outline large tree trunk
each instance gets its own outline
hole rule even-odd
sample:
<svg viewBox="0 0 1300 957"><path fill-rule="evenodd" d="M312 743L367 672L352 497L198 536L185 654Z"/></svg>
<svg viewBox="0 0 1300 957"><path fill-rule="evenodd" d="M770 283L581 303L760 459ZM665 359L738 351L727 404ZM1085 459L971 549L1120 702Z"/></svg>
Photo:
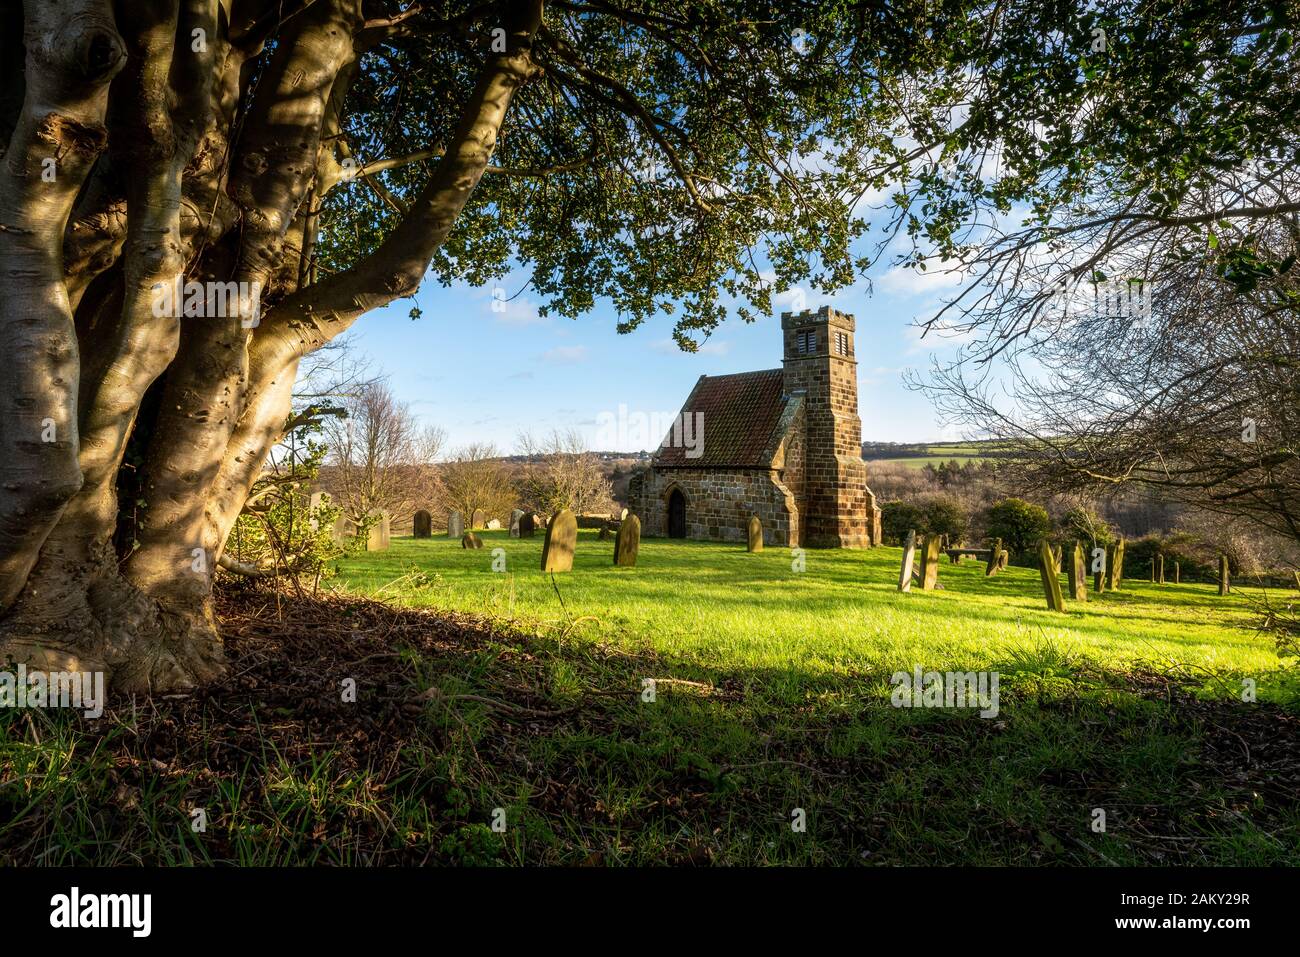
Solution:
<svg viewBox="0 0 1300 957"><path fill-rule="evenodd" d="M109 2L28 0L24 17L27 84L0 173L0 272L9 282L0 303L0 346L9 360L0 372L0 655L47 668L107 671L115 688L130 690L188 687L221 673L223 655L210 597L224 543L270 450L284 433L298 360L336 336L367 310L414 291L490 160L512 93L534 74L528 47L542 15L540 0L508 4L509 49L487 57L454 139L405 221L368 258L314 286L291 243L311 244L316 214L305 206L338 182L338 113L356 69L356 38L362 34L361 0L235 0L118 0L116 21ZM245 307L223 316L191 318L156 314L158 289L177 280L231 281L267 290L257 315ZM117 500L128 446L144 451L130 475L131 502ZM248 97L256 62L257 96Z"/></svg>

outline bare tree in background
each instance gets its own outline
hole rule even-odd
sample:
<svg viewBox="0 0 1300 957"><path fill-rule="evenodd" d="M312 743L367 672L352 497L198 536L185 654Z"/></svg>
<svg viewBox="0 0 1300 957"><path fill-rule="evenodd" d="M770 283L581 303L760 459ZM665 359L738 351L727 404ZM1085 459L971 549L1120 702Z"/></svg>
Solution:
<svg viewBox="0 0 1300 957"><path fill-rule="evenodd" d="M539 441L527 432L519 437L520 452L529 458L522 480L523 497L529 506L549 515L567 507L578 514L611 514L615 508L611 483L599 458L589 450L580 432L574 428L566 431L555 430Z"/></svg>
<svg viewBox="0 0 1300 957"><path fill-rule="evenodd" d="M505 519L519 501L519 493L514 481L511 468L505 463L496 447L489 443L472 443L457 450L451 459L440 467L441 488L446 505L461 512L467 528L471 522L475 511L482 510L488 518Z"/></svg>
<svg viewBox="0 0 1300 957"><path fill-rule="evenodd" d="M322 481L344 517L359 527L376 510L387 510L394 525L409 523L415 511L432 503L438 495L437 471L433 464L445 442L445 434L437 427L421 427L408 405L397 400L385 381L367 381L342 401L346 416L332 420L326 425L326 441L329 447L328 470Z"/></svg>
<svg viewBox="0 0 1300 957"><path fill-rule="evenodd" d="M1268 192L1270 216L1218 222L1209 248L1194 246L1204 218L1193 205L1172 221L1149 226L1143 238L1119 249L1109 234L1048 257L1030 246L990 246L983 263L1001 269L974 306L961 308L962 321L953 327L972 337L952 364L936 367L926 386L948 417L1015 447L1022 477L1044 491L1101 493L1127 486L1149 488L1168 499L1250 523L1300 543L1300 272L1295 268L1300 245L1299 185L1280 175L1254 192ZM1054 287L1062 262L1069 265L1066 276L1090 275L1082 296L1064 296ZM1218 197L1206 197L1203 215L1216 211ZM1122 296L1094 294L1106 285ZM1105 218L1092 209L1087 222Z"/></svg>

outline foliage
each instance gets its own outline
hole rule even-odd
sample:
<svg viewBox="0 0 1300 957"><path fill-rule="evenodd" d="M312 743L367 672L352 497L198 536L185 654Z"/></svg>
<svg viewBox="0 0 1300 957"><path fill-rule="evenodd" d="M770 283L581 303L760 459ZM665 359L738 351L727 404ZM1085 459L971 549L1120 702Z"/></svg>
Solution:
<svg viewBox="0 0 1300 957"><path fill-rule="evenodd" d="M1040 541L1048 536L1051 530L1051 522L1047 511L1040 506L1013 497L1001 500L989 508L985 522L987 533L990 537L1001 538L1004 546L1014 558L1024 559L1029 557Z"/></svg>
<svg viewBox="0 0 1300 957"><path fill-rule="evenodd" d="M926 518L923 509L916 504L900 501L892 501L881 504L881 527L883 540L888 544L899 545L905 540L909 531L915 530L919 536L925 531Z"/></svg>

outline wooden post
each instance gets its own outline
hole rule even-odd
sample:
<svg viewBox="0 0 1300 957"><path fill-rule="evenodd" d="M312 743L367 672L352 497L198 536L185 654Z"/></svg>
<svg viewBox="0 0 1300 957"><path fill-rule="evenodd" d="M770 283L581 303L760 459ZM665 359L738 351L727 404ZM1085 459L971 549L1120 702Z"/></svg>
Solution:
<svg viewBox="0 0 1300 957"><path fill-rule="evenodd" d="M916 544L916 534L914 530L910 530L905 541L898 587L899 592L909 592L911 588L913 563L914 563Z"/></svg>
<svg viewBox="0 0 1300 957"><path fill-rule="evenodd" d="M922 554L921 575L921 584L922 590L933 590L936 584L939 567L939 558L942 545L942 537L935 534L927 534L924 539Z"/></svg>
<svg viewBox="0 0 1300 957"><path fill-rule="evenodd" d="M1040 540L1039 555L1040 571L1049 610L1060 612L1064 612L1065 608L1055 561L1053 551L1050 544L1045 540Z"/></svg>
<svg viewBox="0 0 1300 957"><path fill-rule="evenodd" d="M1218 594L1224 596L1230 594L1230 576L1228 559L1226 555L1221 555L1219 561L1219 573Z"/></svg>

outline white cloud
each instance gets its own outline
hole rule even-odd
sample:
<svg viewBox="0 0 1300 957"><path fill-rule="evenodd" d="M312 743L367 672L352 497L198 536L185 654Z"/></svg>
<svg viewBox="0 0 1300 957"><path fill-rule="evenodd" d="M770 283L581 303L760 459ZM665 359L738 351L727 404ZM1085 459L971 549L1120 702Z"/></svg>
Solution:
<svg viewBox="0 0 1300 957"><path fill-rule="evenodd" d="M876 281L877 288L890 295L901 297L930 296L940 292L959 288L965 279L965 274L953 263L942 262L927 268L923 273L910 267L894 266Z"/></svg>
<svg viewBox="0 0 1300 957"><path fill-rule="evenodd" d="M542 357L544 361L554 364L571 364L585 361L589 352L586 346L563 346L553 348L543 353Z"/></svg>

